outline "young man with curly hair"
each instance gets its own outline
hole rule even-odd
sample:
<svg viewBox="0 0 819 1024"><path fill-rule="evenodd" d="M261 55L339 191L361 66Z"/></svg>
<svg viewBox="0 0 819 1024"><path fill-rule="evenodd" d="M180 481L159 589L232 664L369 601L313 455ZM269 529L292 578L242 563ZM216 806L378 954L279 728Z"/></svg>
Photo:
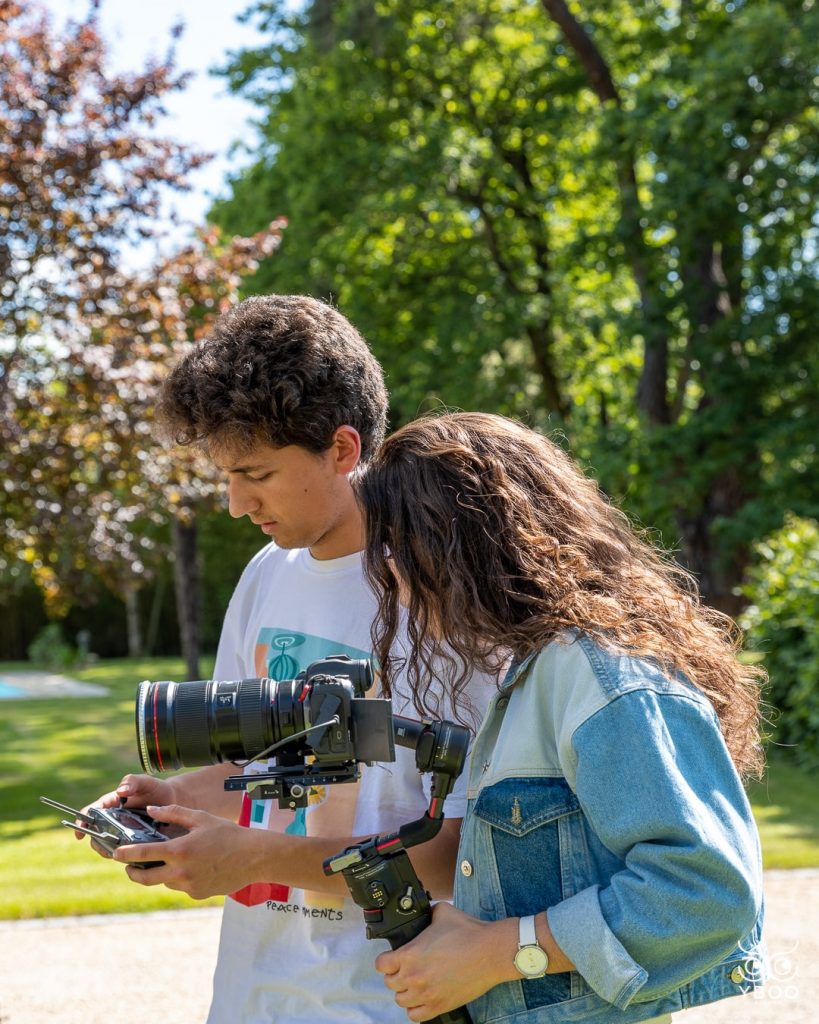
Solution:
<svg viewBox="0 0 819 1024"><path fill-rule="evenodd" d="M350 479L375 452L384 435L387 400L381 369L359 333L336 309L308 297L272 295L247 299L220 319L209 338L174 367L162 389L157 415L167 434L180 443L201 445L228 479L230 515L249 517L271 541L249 563L229 604L220 641L213 677L291 679L315 660L334 654L369 658L375 602L362 573L363 524ZM289 1024L293 1022L397 1022L405 1019L372 966L379 949L366 939L362 913L350 900L342 877L325 878L322 863L358 838L391 831L422 814L428 804L427 779L416 772L413 751L397 748L397 761L364 768L360 783L331 787L313 797L306 811L281 811L275 801L254 801L223 788L224 778L237 770L232 764L212 766L167 779L130 775L103 802L127 798L128 806L149 807L154 818L185 829L184 834L158 847L126 847L114 856L119 861L164 860L164 867L126 869L133 882L185 891L196 899L226 893L209 1024ZM421 879L434 896L450 896L460 820L466 808L462 785L447 802L445 826L434 840L413 849L412 860ZM392 696L395 713L406 710L411 697L398 691Z"/></svg>

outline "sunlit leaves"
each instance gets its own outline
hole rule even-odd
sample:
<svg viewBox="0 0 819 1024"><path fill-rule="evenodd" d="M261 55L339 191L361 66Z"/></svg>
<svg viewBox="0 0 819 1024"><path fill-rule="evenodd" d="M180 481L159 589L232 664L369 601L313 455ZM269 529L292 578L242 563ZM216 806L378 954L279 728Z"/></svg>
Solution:
<svg viewBox="0 0 819 1024"><path fill-rule="evenodd" d="M274 29L269 48L238 57L230 81L258 100L263 126L259 162L238 178L217 215L230 230L252 231L273 213L289 214L292 223L273 270L265 269L253 287L308 291L336 299L367 336L387 369L395 424L436 403L497 409L567 430L573 449L592 464L608 490L663 530L718 600L728 603L750 539L777 524L783 490L804 508L819 505L811 430L819 435L816 350L808 323L816 314L816 120L815 41L819 34L817 5L799 2L660 4L617 0L608 4L558 5L542 0L497 0L431 5L420 0L310 2L294 17L283 2L257 5ZM560 6L575 19L576 37L556 14Z"/></svg>
<svg viewBox="0 0 819 1024"><path fill-rule="evenodd" d="M94 304L106 294L122 242L147 229L146 219L156 215L163 187L185 188L187 173L206 159L152 130L166 96L184 85L185 77L175 74L170 59L133 74L113 74L106 65L106 49L92 11L83 22L71 22L64 33L56 36L47 16L33 3L5 6L0 24L0 201L4 229L0 235L0 333L18 345L50 317L72 307L78 300L77 281L83 279L83 302ZM7 341L0 373L0 394L7 384Z"/></svg>
<svg viewBox="0 0 819 1024"><path fill-rule="evenodd" d="M279 242L280 222L251 238L223 239L217 228L206 229L190 246L139 275L118 278L118 288L94 314L75 319L64 332L59 362L62 379L22 381L17 409L18 423L25 429L25 451L17 445L16 479L23 494L32 487L24 470L35 459L45 470L36 487L52 501L36 501L23 520L40 563L46 564L49 551L59 553L59 563L45 595L53 611L60 611L78 597L77 585L90 570L116 593L141 586L166 554L158 539L170 518L189 520L221 499L222 485L208 460L194 450L166 450L152 435L152 411L157 389L173 363L201 339L219 314L238 300L239 284Z"/></svg>
<svg viewBox="0 0 819 1024"><path fill-rule="evenodd" d="M248 237L227 238L216 228L206 229L182 251L138 275L122 269L125 243L151 232L163 188L187 188L187 174L205 159L156 131L165 96L185 85L169 58L135 74L111 74L93 11L58 37L34 4L0 3L0 287L0 521L0 580L5 586L29 575L41 587L51 614L63 614L71 604L82 601L101 576L116 594L139 588L166 555L164 529L170 516L192 517L194 508L212 503L219 489L209 468L189 454L164 452L152 439L152 407L157 386L175 359L201 338L217 315L237 299L241 281L278 245L281 222Z"/></svg>

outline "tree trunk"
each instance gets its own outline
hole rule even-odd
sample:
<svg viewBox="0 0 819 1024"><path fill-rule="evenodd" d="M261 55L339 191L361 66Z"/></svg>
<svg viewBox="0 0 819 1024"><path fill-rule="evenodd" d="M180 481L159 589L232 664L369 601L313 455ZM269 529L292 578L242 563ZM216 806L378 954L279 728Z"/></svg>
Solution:
<svg viewBox="0 0 819 1024"><path fill-rule="evenodd" d="M715 521L724 517L732 518L745 501L741 496L741 483L736 472L728 471L714 481L711 492L698 513L691 515L678 512L677 521L681 534L681 563L696 577L703 602L735 618L742 610L746 602L738 592L748 561L747 546L734 544L729 556L722 550L720 541L714 530Z"/></svg>
<svg viewBox="0 0 819 1024"><path fill-rule="evenodd" d="M623 230L623 247L639 292L643 324L644 344L644 362L637 393L637 407L651 425L663 425L669 423L668 388L668 326L657 289L651 278L651 254L644 241L642 223L645 213L641 205L635 169L636 159L630 144L621 139L616 167L620 199L620 219ZM610 105L622 110L621 98L607 63L591 37L570 10L565 0L541 0L542 7L560 30L566 42L574 50L590 86L603 107Z"/></svg>
<svg viewBox="0 0 819 1024"><path fill-rule="evenodd" d="M145 642L145 651L150 656L155 653L161 613L166 584L166 578L164 572L158 572L154 588Z"/></svg>
<svg viewBox="0 0 819 1024"><path fill-rule="evenodd" d="M137 587L128 586L125 590L124 597L126 616L128 650L130 657L141 657L144 652L140 623L138 593Z"/></svg>
<svg viewBox="0 0 819 1024"><path fill-rule="evenodd" d="M198 533L195 518L186 523L175 517L172 522L172 535L174 558L174 575L177 613L182 651L188 679L199 679L200 635L200 580L197 543Z"/></svg>
<svg viewBox="0 0 819 1024"><path fill-rule="evenodd" d="M536 325L531 325L526 328L526 333L529 339L536 366L543 382L543 393L547 407L551 413L555 413L564 421L568 419L570 414L570 409L562 394L560 381L555 370L552 346L551 324L547 319Z"/></svg>

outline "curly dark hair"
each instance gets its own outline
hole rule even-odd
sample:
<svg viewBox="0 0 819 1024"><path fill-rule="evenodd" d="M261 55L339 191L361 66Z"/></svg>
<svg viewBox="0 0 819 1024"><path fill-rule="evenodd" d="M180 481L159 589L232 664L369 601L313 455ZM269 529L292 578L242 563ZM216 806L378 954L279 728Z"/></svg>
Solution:
<svg viewBox="0 0 819 1024"><path fill-rule="evenodd" d="M731 619L701 603L693 578L636 530L564 451L540 434L501 416L475 413L453 413L417 419L390 436L355 485L367 523L366 570L380 603L373 629L373 643L387 693L404 661L418 712L428 711L424 700L444 658L451 668L445 684L457 706L472 667L494 672L510 655L521 657L538 650L567 630L580 630L607 648L651 659L670 674L681 672L714 704L731 757L742 774L758 774L764 765L759 738L759 686L765 672L738 660L739 635ZM394 647L400 624L399 583L393 569L406 588L409 652L405 660L396 656Z"/></svg>
<svg viewBox="0 0 819 1024"><path fill-rule="evenodd" d="M340 312L317 299L299 295L268 295L248 298L219 318L208 337L176 365L162 385L155 412L160 433L180 444L225 445L244 451L260 442L276 447L299 445L316 454L329 448L334 431L341 425L352 425L361 436L363 462L374 454L384 437L388 399L381 368L360 334Z"/></svg>

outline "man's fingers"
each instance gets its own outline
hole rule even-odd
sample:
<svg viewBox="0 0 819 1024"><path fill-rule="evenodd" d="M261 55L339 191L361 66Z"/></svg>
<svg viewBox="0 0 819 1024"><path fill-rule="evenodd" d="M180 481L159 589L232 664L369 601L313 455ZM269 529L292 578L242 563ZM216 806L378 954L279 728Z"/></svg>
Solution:
<svg viewBox="0 0 819 1024"><path fill-rule="evenodd" d="M167 885L170 889L174 887L169 885L162 874L164 865L154 868L144 869L127 864L125 870L130 880L144 886L153 886L163 884ZM133 849L132 846L127 849Z"/></svg>
<svg viewBox="0 0 819 1024"><path fill-rule="evenodd" d="M136 864L153 861L167 861L173 858L174 840L170 839L165 843L140 843L120 846L114 851L113 858L119 862ZM145 810L154 820L162 825L168 824L180 829L184 835L201 822L204 812L176 805L148 806ZM141 875L141 869L137 869Z"/></svg>
<svg viewBox="0 0 819 1024"><path fill-rule="evenodd" d="M146 809L147 813L156 821L180 826L187 831L200 822L203 812L173 804L161 806L149 805Z"/></svg>
<svg viewBox="0 0 819 1024"><path fill-rule="evenodd" d="M385 973L383 977L384 986L396 993L402 991L404 987L402 982L399 979L398 972L393 973Z"/></svg>
<svg viewBox="0 0 819 1024"><path fill-rule="evenodd" d="M132 864L165 860L167 855L167 845L163 843L138 843L118 847L113 854L113 859L119 862Z"/></svg>
<svg viewBox="0 0 819 1024"><path fill-rule="evenodd" d="M101 845L91 837L90 842L91 848L100 855L111 860L112 855L111 851ZM79 838L84 838L84 833L75 833Z"/></svg>
<svg viewBox="0 0 819 1024"><path fill-rule="evenodd" d="M152 791L156 789L158 780L142 775L129 774L125 776L115 790L117 798L126 800L133 799L136 806L148 798Z"/></svg>
<svg viewBox="0 0 819 1024"><path fill-rule="evenodd" d="M125 796L135 793L139 788L139 783L141 776L134 774L128 774L123 777L116 790L118 794Z"/></svg>

